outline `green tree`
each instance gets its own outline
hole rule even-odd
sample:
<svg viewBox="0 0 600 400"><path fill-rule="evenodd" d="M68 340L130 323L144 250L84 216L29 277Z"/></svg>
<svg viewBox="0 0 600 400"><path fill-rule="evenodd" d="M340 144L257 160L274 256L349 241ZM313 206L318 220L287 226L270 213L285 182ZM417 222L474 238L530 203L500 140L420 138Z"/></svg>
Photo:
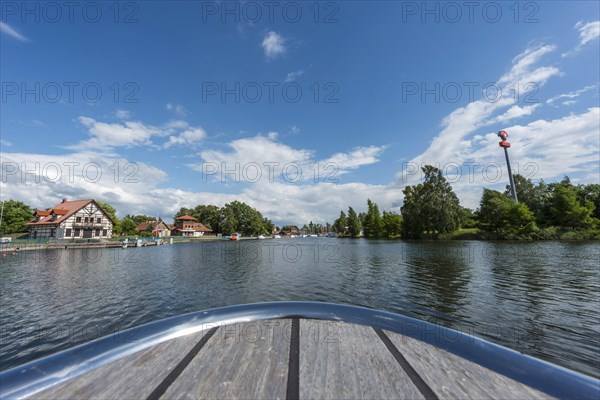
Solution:
<svg viewBox="0 0 600 400"><path fill-rule="evenodd" d="M357 214L353 208L349 206L348 213L348 221L347 219L348 227L348 234L352 237L357 237L359 236L362 229L360 221Z"/></svg>
<svg viewBox="0 0 600 400"><path fill-rule="evenodd" d="M384 211L381 222L383 235L388 238L392 239L400 237L402 232L402 216L394 212L388 212Z"/></svg>
<svg viewBox="0 0 600 400"><path fill-rule="evenodd" d="M382 218L377 204L368 199L367 203L368 207L368 210L364 218L363 224L364 236L368 238L374 238L381 237L383 233L382 226Z"/></svg>
<svg viewBox="0 0 600 400"><path fill-rule="evenodd" d="M191 215L196 218L206 226L212 230L216 233L221 231L221 225L220 227L221 217L220 208L215 205L197 205L194 209Z"/></svg>
<svg viewBox="0 0 600 400"><path fill-rule="evenodd" d="M272 223L267 219L257 210L242 202L236 201L224 205L225 206L221 209L221 225L224 231L230 233L237 232L243 235L252 235L269 234L272 229Z"/></svg>
<svg viewBox="0 0 600 400"><path fill-rule="evenodd" d="M136 235L138 234L137 229L138 224L132 219L130 218L125 218L121 220L119 224L119 228L120 234L125 235Z"/></svg>
<svg viewBox="0 0 600 400"><path fill-rule="evenodd" d="M0 202L0 207L3 207L1 224L0 225L0 232L3 234L8 234L22 232L26 232L26 224L33 219L33 209L29 206L22 202L11 200Z"/></svg>
<svg viewBox="0 0 600 400"><path fill-rule="evenodd" d="M112 206L108 203L100 201L96 201L96 202L101 209L116 223L118 222L117 214L117 210Z"/></svg>
<svg viewBox="0 0 600 400"><path fill-rule="evenodd" d="M594 206L594 211L592 215L596 220L600 220L600 184L588 184L586 185L580 185L577 187L578 197L580 204L586 204L589 200Z"/></svg>
<svg viewBox="0 0 600 400"><path fill-rule="evenodd" d="M518 201L525 204L534 214L538 223L544 223L547 218L545 216L548 205L548 200L550 199L551 191L549 187L542 180L535 186L531 180L532 179L528 179L519 174L515 174L513 178L514 178ZM511 197L510 185L507 185L504 194Z"/></svg>
<svg viewBox="0 0 600 400"><path fill-rule="evenodd" d="M458 198L453 191L450 185L443 176L440 169L427 165L422 168L424 175L424 182L414 186L408 186L403 190L404 196L404 203L400 210L403 216L403 238L421 238L425 236L434 237L440 234L452 232L458 228L461 217L461 209Z"/></svg>
<svg viewBox="0 0 600 400"><path fill-rule="evenodd" d="M554 188L550 209L550 214L553 224L557 226L573 228L586 228L592 226L594 222L592 217L595 207L591 200L585 200L585 204L581 204L577 197L577 188L569 184L563 182Z"/></svg>
<svg viewBox="0 0 600 400"><path fill-rule="evenodd" d="M477 217L475 213L470 209L465 207L461 207L461 218L460 227L465 228L472 228L476 227L477 223Z"/></svg>
<svg viewBox="0 0 600 400"><path fill-rule="evenodd" d="M334 222L332 226L332 228L337 234L346 235L347 233L348 227L348 223L346 214L342 210L339 217Z"/></svg>
<svg viewBox="0 0 600 400"><path fill-rule="evenodd" d="M497 191L488 189L484 189L480 203L480 207L478 211L479 221L482 228L486 230L495 232L504 235L524 233L530 232L535 226L535 219L533 214L524 203L517 204L513 199Z"/></svg>

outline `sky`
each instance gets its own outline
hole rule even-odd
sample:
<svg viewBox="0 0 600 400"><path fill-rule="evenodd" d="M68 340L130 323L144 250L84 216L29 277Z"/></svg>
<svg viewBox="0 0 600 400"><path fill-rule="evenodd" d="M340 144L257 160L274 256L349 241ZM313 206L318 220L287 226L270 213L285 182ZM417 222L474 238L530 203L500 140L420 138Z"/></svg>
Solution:
<svg viewBox="0 0 600 400"><path fill-rule="evenodd" d="M278 224L330 223L349 206L365 211L367 199L377 202L381 209L400 211L404 187L422 182L420 166L430 164L440 167L464 206L476 210L483 188L503 190L508 181L505 158L496 133L503 128L509 135L512 171L535 181L557 181L567 174L575 183L600 183L600 3L593 1L493 2L400 2L384 1L262 2L162 1L86 2L35 2L5 1L0 4L0 116L1 200L13 199L44 209L67 199L93 198L114 205L120 218L127 214L148 214L168 220L182 207L244 201Z"/></svg>

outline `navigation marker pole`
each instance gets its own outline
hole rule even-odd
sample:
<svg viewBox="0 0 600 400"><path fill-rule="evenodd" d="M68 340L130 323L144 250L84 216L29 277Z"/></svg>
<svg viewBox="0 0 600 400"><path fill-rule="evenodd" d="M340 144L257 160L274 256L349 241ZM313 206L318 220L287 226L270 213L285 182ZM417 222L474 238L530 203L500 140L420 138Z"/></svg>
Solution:
<svg viewBox="0 0 600 400"><path fill-rule="evenodd" d="M508 153L508 148L511 147L510 143L507 141L508 135L507 131L502 130L498 132L498 135L501 139L501 143L500 141L498 146L503 147L505 155L507 166L511 190L511 194L514 200L518 203L517 195L513 177L510 163Z"/></svg>

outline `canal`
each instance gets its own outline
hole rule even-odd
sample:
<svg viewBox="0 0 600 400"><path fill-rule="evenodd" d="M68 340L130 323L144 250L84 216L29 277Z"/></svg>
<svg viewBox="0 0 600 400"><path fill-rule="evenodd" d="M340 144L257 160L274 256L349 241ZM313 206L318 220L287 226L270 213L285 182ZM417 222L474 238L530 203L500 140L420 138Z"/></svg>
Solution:
<svg viewBox="0 0 600 400"><path fill-rule="evenodd" d="M117 331L178 314L215 307L256 302L288 300L317 301L352 304L404 314L468 333L600 379L600 247L597 242L494 242L460 241L413 242L354 239L299 238L255 241L190 243L130 249L90 249L23 252L1 258L0 273L0 371Z"/></svg>

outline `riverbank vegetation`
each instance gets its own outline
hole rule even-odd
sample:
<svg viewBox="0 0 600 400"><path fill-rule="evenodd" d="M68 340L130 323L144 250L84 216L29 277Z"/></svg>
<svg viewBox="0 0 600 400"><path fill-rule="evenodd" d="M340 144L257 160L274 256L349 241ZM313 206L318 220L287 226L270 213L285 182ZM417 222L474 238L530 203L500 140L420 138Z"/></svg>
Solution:
<svg viewBox="0 0 600 400"><path fill-rule="evenodd" d="M525 240L578 239L600 239L600 184L573 185L567 176L561 182L546 184L543 180L536 184L520 175L514 177L518 203L510 196L510 186L503 193L484 188L478 209L474 211L461 206L457 197L439 169L428 165L423 167L424 182L414 186L407 186L404 190L404 202L401 208L401 215L385 211L381 215L377 205L368 199L366 213L356 214L351 206L348 210L348 215L342 211L332 226L339 236L378 238L431 239Z"/></svg>
<svg viewBox="0 0 600 400"><path fill-rule="evenodd" d="M188 215L196 218L215 233L239 233L245 236L252 235L271 234L275 227L273 223L262 215L259 211L242 202L234 201L221 207L213 205L198 205L194 208L181 208L174 218L176 218L184 215Z"/></svg>

